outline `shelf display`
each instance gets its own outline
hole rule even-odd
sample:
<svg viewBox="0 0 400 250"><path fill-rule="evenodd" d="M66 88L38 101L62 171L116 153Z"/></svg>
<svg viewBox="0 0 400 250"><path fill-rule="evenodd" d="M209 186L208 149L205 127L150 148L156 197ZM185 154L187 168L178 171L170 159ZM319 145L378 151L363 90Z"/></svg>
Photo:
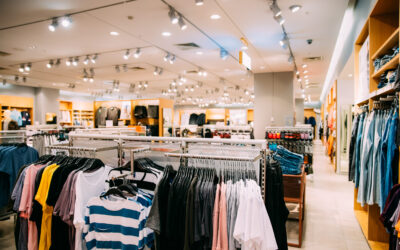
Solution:
<svg viewBox="0 0 400 250"><path fill-rule="evenodd" d="M0 109L1 114L0 119L0 130L8 130L8 125L10 121L14 120L18 127L24 127L33 124L34 119L33 118L33 112L34 102L33 98L27 97L12 96L0 95L0 103L1 111Z"/></svg>
<svg viewBox="0 0 400 250"><path fill-rule="evenodd" d="M373 145L385 144L385 137L372 138L362 133L361 129L370 131L377 129L377 133L381 132L377 120L397 122L398 118L394 119L389 118L398 115L398 97L393 84L396 78L395 71L399 64L399 1L392 1L378 0L372 10L355 43L355 93L368 93L356 96L356 105L364 111L355 117L350 148L350 160L357 158L365 153L356 148L357 140L353 140L356 133L366 141L372 141ZM355 179L354 204L354 211L364 234L367 239L371 249L389 249L389 237L393 237L393 228L389 235L380 220L383 205L374 199L366 199L370 191L365 191L365 183L371 183L363 178L357 179L357 169L360 169L363 175L368 175L375 169L374 164L366 169L365 161L350 165L350 180ZM399 153L396 146L387 152L386 158L383 162L382 169L391 169L395 172L399 171L398 159L393 162L389 161L389 152ZM375 184L389 192L392 185L398 183L397 175L392 184L388 184L379 178ZM380 202L386 203L385 195ZM381 111L382 108L393 111ZM382 119L383 114L390 115ZM365 70L365 64L370 65ZM380 152L386 152L383 148ZM369 69L368 74L364 73ZM374 150L370 155L374 155ZM377 173L370 176L376 176Z"/></svg>

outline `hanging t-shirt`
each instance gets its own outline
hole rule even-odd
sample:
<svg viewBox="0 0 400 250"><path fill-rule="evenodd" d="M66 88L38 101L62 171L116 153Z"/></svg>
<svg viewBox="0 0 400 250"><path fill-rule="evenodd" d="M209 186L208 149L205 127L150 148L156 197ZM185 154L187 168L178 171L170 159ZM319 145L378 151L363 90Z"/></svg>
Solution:
<svg viewBox="0 0 400 250"><path fill-rule="evenodd" d="M114 199L102 199L99 197L94 197L88 202L85 214L85 224L83 230L83 237L86 242L87 249L100 249L100 248L129 250L127 249L142 249L144 246L144 232L145 216L144 207L137 202L125 199L119 199L115 197L111 197Z"/></svg>
<svg viewBox="0 0 400 250"><path fill-rule="evenodd" d="M73 222L76 229L75 244L75 249L79 250L83 249L81 244L83 244L81 235L84 223L85 223L84 218L85 209L88 201L92 198L98 196L106 190L106 181L108 178L108 174L111 169L108 165L90 173L83 172L79 172L76 180L75 189L75 193L76 197L75 202L74 218Z"/></svg>

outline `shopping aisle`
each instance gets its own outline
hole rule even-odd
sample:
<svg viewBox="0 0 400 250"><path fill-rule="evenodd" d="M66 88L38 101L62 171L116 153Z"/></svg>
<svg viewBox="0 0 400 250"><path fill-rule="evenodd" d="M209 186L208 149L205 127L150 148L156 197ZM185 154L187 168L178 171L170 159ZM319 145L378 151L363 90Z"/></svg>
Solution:
<svg viewBox="0 0 400 250"><path fill-rule="evenodd" d="M347 181L347 175L337 175L324 152L325 149L319 139L314 144L314 176L313 181L307 179L306 194L306 213L304 222L303 241L302 249L342 249L357 249L357 250L370 249L354 215L353 208L353 193L354 187L352 183ZM289 222L288 229L290 225L289 240L296 239L297 235L293 223ZM289 248L293 250L298 248Z"/></svg>

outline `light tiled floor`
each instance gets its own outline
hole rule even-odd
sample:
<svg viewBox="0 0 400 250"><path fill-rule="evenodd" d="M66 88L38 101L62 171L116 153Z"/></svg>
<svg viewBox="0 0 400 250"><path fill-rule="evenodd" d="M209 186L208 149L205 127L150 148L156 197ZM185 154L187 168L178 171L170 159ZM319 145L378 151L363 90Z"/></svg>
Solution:
<svg viewBox="0 0 400 250"><path fill-rule="evenodd" d="M325 156L324 148L319 140L314 143L314 164L313 162L314 173L313 180L308 179L306 186L306 208L304 224L302 249L325 249L347 249L351 250L356 249L358 250L369 249L368 244L354 215L353 208L353 194L354 188L353 183L347 181L347 175L339 175L334 173L334 169L327 156ZM287 226L289 233L288 237L290 242L297 240L297 230L298 224L290 221ZM289 249L298 249L290 247Z"/></svg>

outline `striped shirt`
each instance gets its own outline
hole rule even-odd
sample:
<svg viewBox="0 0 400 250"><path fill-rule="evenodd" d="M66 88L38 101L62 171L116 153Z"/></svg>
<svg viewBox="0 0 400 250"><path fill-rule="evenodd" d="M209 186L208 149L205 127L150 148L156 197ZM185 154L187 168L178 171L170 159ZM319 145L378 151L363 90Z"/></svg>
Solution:
<svg viewBox="0 0 400 250"><path fill-rule="evenodd" d="M143 249L145 242L145 220L146 216L145 207L138 202L124 199L118 199L114 197L107 199L102 199L99 197L94 197L88 202L85 217L85 225L83 231L83 237L86 242L87 249Z"/></svg>

